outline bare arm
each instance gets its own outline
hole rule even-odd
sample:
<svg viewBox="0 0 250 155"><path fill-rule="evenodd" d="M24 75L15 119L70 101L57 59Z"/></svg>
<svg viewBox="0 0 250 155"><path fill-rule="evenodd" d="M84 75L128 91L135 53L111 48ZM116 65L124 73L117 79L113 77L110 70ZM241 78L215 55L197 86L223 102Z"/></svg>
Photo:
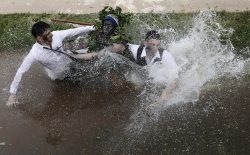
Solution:
<svg viewBox="0 0 250 155"><path fill-rule="evenodd" d="M16 99L16 94L20 83L22 78L22 75L29 70L29 69L35 60L35 59L31 52L25 57L25 58L23 62L17 71L16 75L15 75L14 79L11 84L10 89L10 95L8 101L7 100L6 105L12 107L10 106L14 106L19 103L18 102Z"/></svg>
<svg viewBox="0 0 250 155"><path fill-rule="evenodd" d="M120 53L124 51L125 50L125 46L122 44L120 44L114 43L113 46L112 45L110 51L114 53Z"/></svg>
<svg viewBox="0 0 250 155"><path fill-rule="evenodd" d="M174 80L172 84L171 84L166 88L163 90L159 100L160 102L165 101L167 100L172 93L177 87L177 80Z"/></svg>
<svg viewBox="0 0 250 155"><path fill-rule="evenodd" d="M92 59L97 57L98 53L92 52L94 53L90 53L78 54L74 55L76 54L71 54L73 57L84 60L92 60Z"/></svg>

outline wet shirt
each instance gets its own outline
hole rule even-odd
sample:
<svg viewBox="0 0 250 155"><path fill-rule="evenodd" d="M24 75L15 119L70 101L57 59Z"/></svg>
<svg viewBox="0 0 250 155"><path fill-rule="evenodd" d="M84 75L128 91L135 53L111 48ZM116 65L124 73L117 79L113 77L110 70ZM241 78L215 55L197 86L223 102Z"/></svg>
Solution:
<svg viewBox="0 0 250 155"><path fill-rule="evenodd" d="M16 94L17 90L23 74L27 71L28 71L31 66L34 62L38 62L44 66L48 74L51 79L60 79L64 78L64 71L68 69L68 65L73 61L67 55L47 49L49 47L41 45L42 44L36 43L35 43L30 51L23 61L21 65L18 70L10 87L10 92L14 94ZM77 35L81 33L86 32L93 30L94 30L94 26L85 26L87 27L82 27L71 29L59 31L54 31L52 32L53 36L52 41L52 49L56 49L62 51L63 53L62 44L63 40L67 37L71 37Z"/></svg>
<svg viewBox="0 0 250 155"><path fill-rule="evenodd" d="M157 81L165 81L163 80L171 81L177 78L178 78L179 69L173 56L166 50L163 51L162 58L160 62L155 62L155 59L159 58L160 60L160 54L158 50L156 54L150 61L146 54L146 47L144 47L142 51L141 57L145 57L147 65L148 68L149 66L149 74L154 78L160 79ZM131 52L135 60L137 60L137 55L138 49L140 46L141 45L129 44L129 49Z"/></svg>

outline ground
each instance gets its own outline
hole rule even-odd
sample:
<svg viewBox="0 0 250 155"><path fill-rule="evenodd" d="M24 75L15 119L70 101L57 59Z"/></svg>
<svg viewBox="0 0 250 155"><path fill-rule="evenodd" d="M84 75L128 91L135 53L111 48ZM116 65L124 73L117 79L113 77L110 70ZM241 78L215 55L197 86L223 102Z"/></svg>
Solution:
<svg viewBox="0 0 250 155"><path fill-rule="evenodd" d="M209 9L210 8L216 10L237 11L248 10L250 5L250 0L135 0L126 0L128 1L120 0L71 0L73 1L67 0L24 0L20 1L12 0L0 0L0 14L9 13L23 12L38 13L59 13L57 12L64 13L74 13L79 14L94 13L100 11L103 7L108 5L111 6L118 6L127 11L138 12L147 12L151 11L158 12L173 12L171 11L180 12L190 12Z"/></svg>

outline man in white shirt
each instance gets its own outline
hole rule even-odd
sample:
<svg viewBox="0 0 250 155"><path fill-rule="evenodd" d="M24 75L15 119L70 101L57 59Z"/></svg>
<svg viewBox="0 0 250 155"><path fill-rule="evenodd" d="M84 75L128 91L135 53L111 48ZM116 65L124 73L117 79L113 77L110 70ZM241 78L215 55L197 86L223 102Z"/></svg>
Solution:
<svg viewBox="0 0 250 155"><path fill-rule="evenodd" d="M147 32L144 43L143 45L128 44L129 54L130 59L139 65L144 66L148 66L149 68L149 76L154 78L154 80L158 78L157 82L168 82L166 89L162 92L162 94L160 98L160 100L166 100L168 96L176 86L176 82L178 78L179 67L178 67L174 58L168 51L161 48L160 49L161 42L161 38L159 33L155 30L152 30ZM159 76L161 73L161 77Z"/></svg>
<svg viewBox="0 0 250 155"><path fill-rule="evenodd" d="M13 106L19 102L16 99L16 94L22 77L25 72L28 71L31 66L34 62L38 62L44 66L48 74L51 79L61 79L65 78L64 72L69 69L69 64L75 60L73 59L80 59L89 60L97 56L97 53L93 53L81 54L75 55L67 53L63 50L62 45L63 40L67 37L71 37L77 35L81 33L88 32L94 30L94 26L88 26L71 29L51 32L50 25L41 21L34 24L31 31L32 34L36 40L36 42L33 46L28 55L26 56L18 70L11 84L10 89L10 95L8 100L6 104L8 106Z"/></svg>

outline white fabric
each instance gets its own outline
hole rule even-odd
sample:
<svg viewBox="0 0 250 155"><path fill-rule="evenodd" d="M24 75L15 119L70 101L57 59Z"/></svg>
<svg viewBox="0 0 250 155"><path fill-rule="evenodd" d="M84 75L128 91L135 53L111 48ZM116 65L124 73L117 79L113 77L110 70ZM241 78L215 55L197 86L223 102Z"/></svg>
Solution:
<svg viewBox="0 0 250 155"><path fill-rule="evenodd" d="M148 57L147 59L146 52L146 47L144 47L142 51L141 57L145 57L147 65L147 66L149 69L149 76L153 78L155 82L165 82L170 83L177 78L178 78L179 67L178 67L174 58L170 53L166 50L163 51L162 58L161 62L158 62L154 63L154 61L156 58L160 58L160 54L158 50L156 54L150 62ZM132 54L136 61L137 59L137 55L138 49L140 45L129 44L129 49L132 53Z"/></svg>
<svg viewBox="0 0 250 155"><path fill-rule="evenodd" d="M38 62L44 66L48 74L51 79L60 79L65 77L63 77L63 73L67 68L68 70L68 65L72 60L67 56L61 53L50 51L52 50L45 49L42 47L46 47L38 43L35 43L30 51L23 61L16 74L12 83L10 87L10 93L16 94L20 82L23 74L27 71L28 71L31 66L34 62ZM53 31L52 34L53 34L52 41L52 49L56 49L60 47L60 50L63 51L62 47L62 43L65 38L74 36L84 32L87 32L95 29L94 28L93 26L84 26L86 27L81 27L72 29L57 31Z"/></svg>

